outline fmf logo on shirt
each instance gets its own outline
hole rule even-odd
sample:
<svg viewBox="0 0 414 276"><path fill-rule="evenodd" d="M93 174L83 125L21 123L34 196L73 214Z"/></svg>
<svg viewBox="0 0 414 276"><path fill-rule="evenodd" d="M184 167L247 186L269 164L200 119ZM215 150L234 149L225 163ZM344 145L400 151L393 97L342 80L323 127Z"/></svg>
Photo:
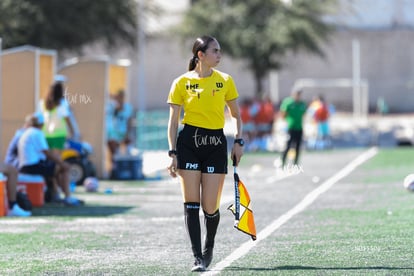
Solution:
<svg viewBox="0 0 414 276"><path fill-rule="evenodd" d="M199 84L198 83L194 84L188 83L186 85L186 89L192 89L190 90L197 89L199 88ZM223 88L224 84L220 82L217 82L216 85L217 88Z"/></svg>
<svg viewBox="0 0 414 276"><path fill-rule="evenodd" d="M199 88L199 84L197 83L198 84L193 84L187 83L186 86L187 91L188 89L193 90L197 89Z"/></svg>
<svg viewBox="0 0 414 276"><path fill-rule="evenodd" d="M196 163L186 163L186 169L190 169L191 171L191 169L196 170L198 169L198 164Z"/></svg>

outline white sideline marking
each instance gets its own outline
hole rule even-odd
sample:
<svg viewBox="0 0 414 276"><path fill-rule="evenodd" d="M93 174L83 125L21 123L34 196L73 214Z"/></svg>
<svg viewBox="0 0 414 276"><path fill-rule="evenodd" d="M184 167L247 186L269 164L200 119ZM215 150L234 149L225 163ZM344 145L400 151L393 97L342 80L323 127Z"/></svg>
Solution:
<svg viewBox="0 0 414 276"><path fill-rule="evenodd" d="M270 235L293 217L307 208L311 204L321 195L331 188L334 184L352 172L357 167L377 154L378 150L376 147L373 147L363 153L351 162L339 172L327 180L304 197L298 204L274 221L260 232L257 235L257 240L255 241L250 240L244 243L229 255L222 261L218 263L209 271L201 274L205 275L216 275L218 274L232 263L246 254L256 245L262 240L266 239Z"/></svg>

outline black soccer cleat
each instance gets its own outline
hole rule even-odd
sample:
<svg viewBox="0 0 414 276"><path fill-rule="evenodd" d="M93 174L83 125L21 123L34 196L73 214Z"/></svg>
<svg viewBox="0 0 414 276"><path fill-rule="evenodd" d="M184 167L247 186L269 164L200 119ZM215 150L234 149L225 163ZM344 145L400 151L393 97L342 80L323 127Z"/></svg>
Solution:
<svg viewBox="0 0 414 276"><path fill-rule="evenodd" d="M210 264L212 260L213 256L213 247L206 247L203 252L203 256L205 267L207 268Z"/></svg>
<svg viewBox="0 0 414 276"><path fill-rule="evenodd" d="M195 259L194 265L191 271L194 272L200 272L205 271L206 268L203 258L197 257Z"/></svg>

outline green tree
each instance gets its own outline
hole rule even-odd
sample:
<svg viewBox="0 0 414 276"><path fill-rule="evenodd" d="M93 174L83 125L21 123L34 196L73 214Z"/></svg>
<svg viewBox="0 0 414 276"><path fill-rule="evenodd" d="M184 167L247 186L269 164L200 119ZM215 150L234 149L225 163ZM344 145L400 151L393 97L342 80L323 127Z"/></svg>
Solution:
<svg viewBox="0 0 414 276"><path fill-rule="evenodd" d="M273 0L251 0L247 1L237 0L197 0L185 15L184 19L178 30L180 36L185 39L204 34L213 35L218 39L224 52L232 57L245 60L248 68L252 71L256 84L256 93L260 96L263 92L263 82L271 70L278 70L282 68L282 59L289 51L296 52L300 50L306 50L324 56L319 44L326 39L333 28L322 20L323 15L333 11L337 4L337 0L293 0L289 1Z"/></svg>
<svg viewBox="0 0 414 276"><path fill-rule="evenodd" d="M28 44L39 47L61 50L73 50L78 51L84 45L98 41L103 43L110 48L126 44L132 46L136 44L137 23L136 4L135 0L75 0L71 1L61 0L1 0L0 5L0 37L2 37L5 48Z"/></svg>

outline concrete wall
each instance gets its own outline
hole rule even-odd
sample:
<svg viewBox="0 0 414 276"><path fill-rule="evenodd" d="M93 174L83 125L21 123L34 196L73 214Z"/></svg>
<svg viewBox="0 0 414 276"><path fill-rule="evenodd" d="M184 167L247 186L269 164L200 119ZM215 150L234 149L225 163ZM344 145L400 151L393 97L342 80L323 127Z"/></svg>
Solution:
<svg viewBox="0 0 414 276"><path fill-rule="evenodd" d="M188 63L192 55L191 51L192 43L183 45L174 38L162 37L147 39L146 57L145 64L145 84L146 90L145 105L147 109L168 109L166 102L172 81L176 78L187 71ZM226 57L224 52L224 57L217 69L232 74L239 89L243 94L254 95L254 83L250 71L244 68L242 62L232 60ZM134 63L130 67L130 89L133 104L137 107L140 106L139 88L140 88L137 63L133 58Z"/></svg>
<svg viewBox="0 0 414 276"><path fill-rule="evenodd" d="M279 84L278 89L280 98L288 96L295 81L300 78L352 78L352 39L358 39L360 43L361 67L361 78L367 79L369 83L369 100L370 110L374 111L379 97L384 97L392 112L408 112L413 111L411 103L414 99L414 79L413 74L414 54L414 30L408 29L389 29L385 30L338 30L323 47L325 53L324 57L303 53L287 57L284 61L285 67L278 74ZM183 45L171 38L165 37L147 39L145 75L146 94L145 99L147 109L168 108L165 103L170 86L173 79L186 71L191 54L191 44ZM228 58L224 52L224 57L218 69L227 72L233 76L242 97L254 95L254 81L251 73L244 65L242 61L235 61ZM328 89L305 89L305 99L309 99L317 93L322 93L341 110L352 111L352 89L338 88ZM131 65L131 77L130 82L132 102L137 107L140 100L138 96L138 72L136 62ZM264 84L267 90L271 90L269 80Z"/></svg>

